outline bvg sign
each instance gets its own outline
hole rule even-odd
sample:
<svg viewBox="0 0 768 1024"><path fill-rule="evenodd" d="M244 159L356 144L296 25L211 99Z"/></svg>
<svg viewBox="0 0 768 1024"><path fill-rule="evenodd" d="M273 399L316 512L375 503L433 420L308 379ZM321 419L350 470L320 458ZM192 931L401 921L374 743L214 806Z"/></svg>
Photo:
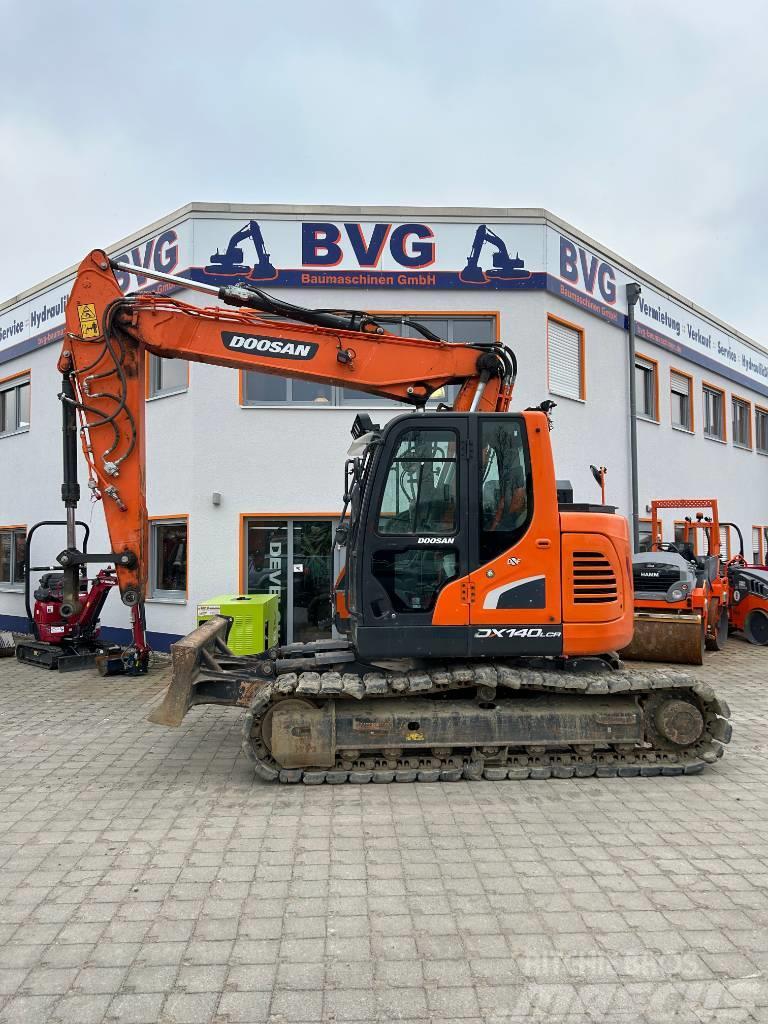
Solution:
<svg viewBox="0 0 768 1024"><path fill-rule="evenodd" d="M615 272L610 265L561 235L560 240L560 277L576 286L582 291L611 305L616 304L616 287Z"/></svg>
<svg viewBox="0 0 768 1024"><path fill-rule="evenodd" d="M122 291L129 291L132 286L131 277L134 275L139 289L153 282L140 271L152 269L160 272L171 273L176 269L179 261L179 239L176 231L171 229L138 245L121 255L114 257L116 262L133 264L136 268L133 274L123 271L116 271L115 276Z"/></svg>
<svg viewBox="0 0 768 1024"><path fill-rule="evenodd" d="M302 265L310 267L334 267L340 265L348 252L353 255L359 267L371 269L379 267L383 252L388 251L395 263L407 269L418 269L430 266L435 260L435 246L433 230L428 226L420 223L407 223L394 226L390 223L377 223L373 225L369 238L366 242L361 223L344 223L341 227L334 223L322 222L317 223L305 222L302 226L301 243Z"/></svg>

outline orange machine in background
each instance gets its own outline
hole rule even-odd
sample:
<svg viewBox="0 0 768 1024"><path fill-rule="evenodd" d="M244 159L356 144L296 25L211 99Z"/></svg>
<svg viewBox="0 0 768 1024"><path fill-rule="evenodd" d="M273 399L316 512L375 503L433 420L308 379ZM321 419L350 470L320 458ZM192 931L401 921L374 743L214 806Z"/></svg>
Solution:
<svg viewBox="0 0 768 1024"><path fill-rule="evenodd" d="M621 653L624 658L702 665L704 649L721 650L728 636L728 583L721 570L720 551L720 528L717 500L712 498L691 499L678 498L652 501L651 506L651 550L633 555L633 576L635 595L635 627L632 641ZM659 512L663 509L697 510L695 514L686 518L682 540L663 542ZM703 531L707 539L707 554L696 555L696 531Z"/></svg>
<svg viewBox="0 0 768 1024"><path fill-rule="evenodd" d="M686 517L683 526L682 544L688 550L692 544L694 553L703 548L708 555L718 555L721 570L720 577L721 599L727 611L729 633L741 632L750 643L763 646L768 644L768 567L757 565L748 565L744 555L744 538L737 524L719 519L717 499L712 499L712 514L708 516L699 510L694 517ZM734 532L738 540L739 553L731 558L730 530ZM724 535L726 539L726 551L722 551ZM720 649L721 644L709 649ZM700 536L703 544L697 543Z"/></svg>
<svg viewBox="0 0 768 1024"><path fill-rule="evenodd" d="M633 576L635 592L635 629L632 643L621 652L625 658L702 664L704 650L720 651L731 632L741 631L752 644L768 644L768 571L763 567L748 566L745 560L743 538L738 525L720 520L717 498L654 500L651 505L651 551L636 553L633 559ZM663 509L697 510L684 518L681 536L670 542L662 542L662 524L658 512ZM740 554L729 559L722 549L722 529L735 531L739 541Z"/></svg>

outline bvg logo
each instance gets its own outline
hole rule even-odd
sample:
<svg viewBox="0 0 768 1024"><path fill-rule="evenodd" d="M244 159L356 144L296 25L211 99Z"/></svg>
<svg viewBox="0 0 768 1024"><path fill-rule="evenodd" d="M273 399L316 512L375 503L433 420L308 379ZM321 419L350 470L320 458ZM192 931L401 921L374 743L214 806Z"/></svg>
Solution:
<svg viewBox="0 0 768 1024"><path fill-rule="evenodd" d="M560 236L560 277L578 286L594 297L596 286L603 301L612 305L616 303L616 286L614 270L610 265L569 240Z"/></svg>
<svg viewBox="0 0 768 1024"><path fill-rule="evenodd" d="M138 287L143 287L152 282L140 271L151 269L161 272L172 273L178 264L179 256L179 240L176 231L171 229L115 257L116 262L131 263L136 267L134 274ZM115 275L121 290L128 291L132 286L130 273L116 270Z"/></svg>
<svg viewBox="0 0 768 1024"><path fill-rule="evenodd" d="M331 267L338 266L348 253L352 254L360 268L377 268L386 247L396 264L409 269L420 269L430 266L435 260L435 246L433 230L428 226L420 223L408 223L395 226L390 223L377 223L369 226L356 223L343 223L343 230L336 224L323 222L302 224L302 262L303 266ZM370 231L367 241L364 233L364 227Z"/></svg>

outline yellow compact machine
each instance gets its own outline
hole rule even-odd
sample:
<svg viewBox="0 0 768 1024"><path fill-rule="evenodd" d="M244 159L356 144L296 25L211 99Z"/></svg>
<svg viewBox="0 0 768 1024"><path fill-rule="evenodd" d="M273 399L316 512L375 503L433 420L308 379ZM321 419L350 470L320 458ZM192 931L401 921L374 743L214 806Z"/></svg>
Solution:
<svg viewBox="0 0 768 1024"><path fill-rule="evenodd" d="M233 622L227 641L228 648L236 655L258 654L278 644L279 632L279 599L277 595L265 594L246 595L238 594L227 594L217 596L199 604L197 608L197 627L216 616L231 618Z"/></svg>

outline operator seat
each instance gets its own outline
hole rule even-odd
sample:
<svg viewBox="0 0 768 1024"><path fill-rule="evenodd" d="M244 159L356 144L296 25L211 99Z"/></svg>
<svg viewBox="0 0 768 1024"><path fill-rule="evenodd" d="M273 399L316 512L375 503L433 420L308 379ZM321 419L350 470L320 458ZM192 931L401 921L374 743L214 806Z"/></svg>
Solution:
<svg viewBox="0 0 768 1024"><path fill-rule="evenodd" d="M719 559L711 555L695 556L694 561L696 565L697 579L700 582L707 581L711 583L716 579L719 574Z"/></svg>
<svg viewBox="0 0 768 1024"><path fill-rule="evenodd" d="M686 543L682 542L676 542L675 546L682 557L686 559L689 562L698 564L693 545L689 542Z"/></svg>

